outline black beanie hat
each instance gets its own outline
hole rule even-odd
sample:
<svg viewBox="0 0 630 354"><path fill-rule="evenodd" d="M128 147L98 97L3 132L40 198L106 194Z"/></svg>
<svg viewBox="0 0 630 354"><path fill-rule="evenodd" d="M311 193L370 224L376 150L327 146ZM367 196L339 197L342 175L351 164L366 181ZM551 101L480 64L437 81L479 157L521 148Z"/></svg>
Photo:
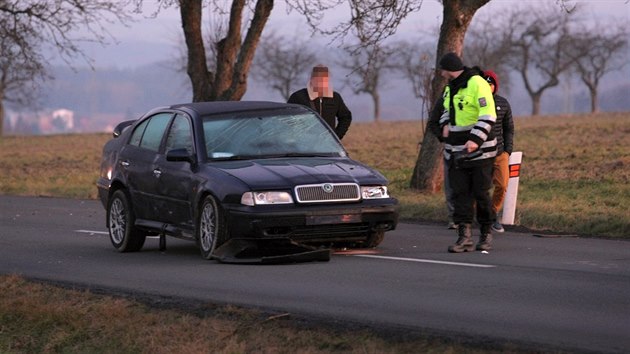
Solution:
<svg viewBox="0 0 630 354"><path fill-rule="evenodd" d="M453 72L463 70L464 68L463 64L461 60L458 55L453 52L449 52L442 57L439 62L440 69Z"/></svg>

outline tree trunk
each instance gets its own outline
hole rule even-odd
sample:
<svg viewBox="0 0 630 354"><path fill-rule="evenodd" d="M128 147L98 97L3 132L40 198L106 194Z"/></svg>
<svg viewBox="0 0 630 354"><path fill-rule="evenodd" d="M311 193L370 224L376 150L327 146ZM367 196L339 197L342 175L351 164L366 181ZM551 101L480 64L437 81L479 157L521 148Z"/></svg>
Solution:
<svg viewBox="0 0 630 354"><path fill-rule="evenodd" d="M435 68L439 68L439 59L448 52L462 53L464 38L468 27L476 11L491 0L443 0L443 20L440 30L440 34L437 47L436 64ZM420 152L411 178L410 187L415 189L436 192L441 189L443 177L441 152L442 146L429 130L425 130ZM439 75L439 70L436 70L432 83L431 105L440 96L447 81Z"/></svg>
<svg viewBox="0 0 630 354"><path fill-rule="evenodd" d="M210 97L210 93L212 78L212 74L208 70L205 49L203 41L201 25L202 7L202 0L179 0L180 12L183 30L186 43L188 56L187 65L187 72L191 81L193 92L193 102L207 101Z"/></svg>
<svg viewBox="0 0 630 354"><path fill-rule="evenodd" d="M254 14L252 19L244 41L239 47L237 60L233 68L229 86L227 90L220 92L219 98L223 100L240 100L245 94L247 87L247 79L257 46L259 42L264 28L273 8L274 0L257 0Z"/></svg>
<svg viewBox="0 0 630 354"><path fill-rule="evenodd" d="M221 100L240 100L247 90L247 79L252 61L263 30L273 8L273 0L257 0L252 19L244 41L242 39L241 33L243 12L247 2L246 0L233 0L230 10L228 29L226 36L217 43L217 67L215 73L209 72L201 28L202 0L179 0L182 25L186 42L188 55L187 72L192 84L194 102Z"/></svg>
<svg viewBox="0 0 630 354"><path fill-rule="evenodd" d="M374 121L376 122L380 122L380 97L378 93L379 92L372 92L371 96L372 96L374 107Z"/></svg>
<svg viewBox="0 0 630 354"><path fill-rule="evenodd" d="M538 116L540 113L540 108L541 104L540 104L542 93L543 92L531 95L532 103L532 116Z"/></svg>
<svg viewBox="0 0 630 354"><path fill-rule="evenodd" d="M589 88L589 91L591 99L591 113L595 113L599 112L598 95L597 88L595 87L591 87L593 88Z"/></svg>
<svg viewBox="0 0 630 354"><path fill-rule="evenodd" d="M245 0L233 0L231 5L227 35L217 43L217 65L214 80L214 84L211 96L211 100L216 100L224 92L229 89L233 75L241 42L242 13L245 5Z"/></svg>
<svg viewBox="0 0 630 354"><path fill-rule="evenodd" d="M0 94L0 139L1 139L4 133L4 129L5 113L3 101L3 95Z"/></svg>

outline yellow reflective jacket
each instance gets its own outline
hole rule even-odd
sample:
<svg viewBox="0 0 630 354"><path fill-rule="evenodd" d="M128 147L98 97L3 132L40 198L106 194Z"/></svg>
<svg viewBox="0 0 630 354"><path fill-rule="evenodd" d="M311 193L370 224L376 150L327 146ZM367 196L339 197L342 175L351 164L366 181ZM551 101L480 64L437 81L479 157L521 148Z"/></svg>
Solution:
<svg viewBox="0 0 630 354"><path fill-rule="evenodd" d="M449 135L445 143L445 157L449 160L452 153L463 150L466 142L471 140L478 144L482 150L483 154L473 160L482 160L494 158L496 154L496 148L497 142L493 134L493 126L496 120L495 104L490 86L478 73L481 72L476 68L466 68L459 77L451 81L444 91L443 98L444 112L440 120L440 126L442 127L448 124L449 130Z"/></svg>

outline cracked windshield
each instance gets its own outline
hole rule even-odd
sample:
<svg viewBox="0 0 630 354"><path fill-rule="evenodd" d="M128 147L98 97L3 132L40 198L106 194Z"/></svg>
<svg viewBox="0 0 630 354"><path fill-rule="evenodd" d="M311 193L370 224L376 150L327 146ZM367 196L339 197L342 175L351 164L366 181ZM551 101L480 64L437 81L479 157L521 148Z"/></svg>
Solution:
<svg viewBox="0 0 630 354"><path fill-rule="evenodd" d="M311 113L292 115L275 115L251 117L223 118L208 117L204 121L204 133L208 158L212 160L233 159L248 159L278 157L327 156L337 157L346 156L346 152L333 134L318 117Z"/></svg>

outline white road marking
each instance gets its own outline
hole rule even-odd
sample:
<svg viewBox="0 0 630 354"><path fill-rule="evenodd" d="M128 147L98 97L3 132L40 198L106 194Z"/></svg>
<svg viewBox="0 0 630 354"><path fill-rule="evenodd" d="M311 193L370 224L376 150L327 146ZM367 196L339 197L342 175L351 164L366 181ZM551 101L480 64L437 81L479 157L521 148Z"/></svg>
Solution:
<svg viewBox="0 0 630 354"><path fill-rule="evenodd" d="M97 234L102 235L109 235L109 232L105 231L101 231L85 230L73 230L76 232L83 233L87 233L91 235ZM159 238L159 236L147 236L147 238Z"/></svg>
<svg viewBox="0 0 630 354"><path fill-rule="evenodd" d="M107 235L110 233L102 231L84 230L75 230L75 232L83 233L87 233L92 235L97 234L102 234Z"/></svg>
<svg viewBox="0 0 630 354"><path fill-rule="evenodd" d="M493 268L497 266L491 265L468 263L453 262L421 259L410 258L396 257L385 256L373 255L352 255L358 257L375 258L393 260L413 262L439 264L461 266L469 267L486 268Z"/></svg>

